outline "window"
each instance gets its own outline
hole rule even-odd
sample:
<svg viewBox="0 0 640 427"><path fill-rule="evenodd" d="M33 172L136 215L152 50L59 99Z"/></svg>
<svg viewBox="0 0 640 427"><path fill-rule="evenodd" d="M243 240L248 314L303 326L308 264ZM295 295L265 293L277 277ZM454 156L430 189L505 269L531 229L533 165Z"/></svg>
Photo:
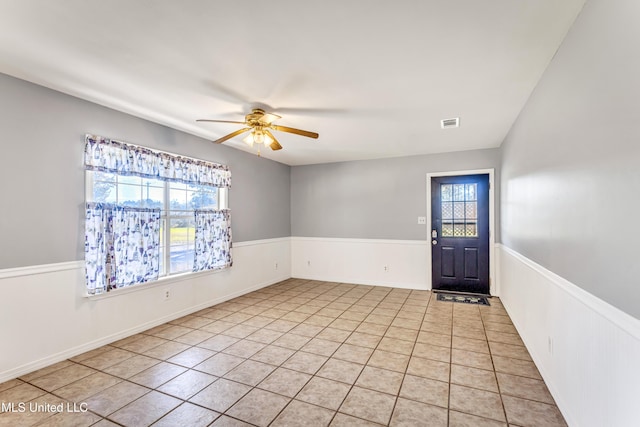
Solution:
<svg viewBox="0 0 640 427"><path fill-rule="evenodd" d="M160 209L160 242L159 277L193 271L194 264L195 244L195 223L194 214L196 210L220 210L227 209L227 192L225 188L219 188L205 185L177 183L135 176L122 176L114 173L86 170L86 202L102 203L135 208L153 208Z"/></svg>
<svg viewBox="0 0 640 427"><path fill-rule="evenodd" d="M87 267L87 284L90 294L100 293L111 289L152 280L165 276L203 270L227 267L231 265L231 235L228 206L229 170L222 165L167 154L98 137L87 136L85 150L87 217L85 229L85 263Z"/></svg>
<svg viewBox="0 0 640 427"><path fill-rule="evenodd" d="M445 184L441 185L441 193L442 237L478 237L477 222L477 183L469 184Z"/></svg>

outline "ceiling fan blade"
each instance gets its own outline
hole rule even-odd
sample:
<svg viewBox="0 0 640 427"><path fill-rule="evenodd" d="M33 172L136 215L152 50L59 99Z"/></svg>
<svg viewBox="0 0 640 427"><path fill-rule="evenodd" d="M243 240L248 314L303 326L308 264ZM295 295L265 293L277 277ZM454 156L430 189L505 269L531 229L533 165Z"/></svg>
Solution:
<svg viewBox="0 0 640 427"><path fill-rule="evenodd" d="M275 114L269 113L263 113L265 114L261 117L260 117L258 121L265 124L270 124L276 120L281 118L282 117Z"/></svg>
<svg viewBox="0 0 640 427"><path fill-rule="evenodd" d="M274 151L279 150L283 148L274 136L269 130L264 130L264 133L274 141L270 144L270 148Z"/></svg>
<svg viewBox="0 0 640 427"><path fill-rule="evenodd" d="M224 120L204 119L197 119L196 122L209 122L224 123L243 124L247 124L243 121L234 121Z"/></svg>
<svg viewBox="0 0 640 427"><path fill-rule="evenodd" d="M286 132L295 134L312 138L316 139L320 136L319 135L318 133L302 130L288 127L284 126L275 125L271 125L271 128L278 131Z"/></svg>
<svg viewBox="0 0 640 427"><path fill-rule="evenodd" d="M239 130L225 136L214 141L212 142L219 144L232 138L245 132L252 130L252 128L244 128Z"/></svg>

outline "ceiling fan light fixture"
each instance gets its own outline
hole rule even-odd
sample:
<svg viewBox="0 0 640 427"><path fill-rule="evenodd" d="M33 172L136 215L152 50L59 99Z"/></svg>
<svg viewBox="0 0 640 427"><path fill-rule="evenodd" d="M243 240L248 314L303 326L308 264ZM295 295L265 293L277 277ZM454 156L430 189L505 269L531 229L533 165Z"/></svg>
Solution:
<svg viewBox="0 0 640 427"><path fill-rule="evenodd" d="M255 129L242 140L251 147L255 144L263 144L267 146L273 143L274 141L269 135L260 130Z"/></svg>
<svg viewBox="0 0 640 427"><path fill-rule="evenodd" d="M258 130L254 130L252 133L254 142L258 144L263 144L265 141L265 136L263 132Z"/></svg>
<svg viewBox="0 0 640 427"><path fill-rule="evenodd" d="M244 142L251 147L253 147L254 143L254 140L253 133L254 132L250 133L244 138L243 137L243 142Z"/></svg>

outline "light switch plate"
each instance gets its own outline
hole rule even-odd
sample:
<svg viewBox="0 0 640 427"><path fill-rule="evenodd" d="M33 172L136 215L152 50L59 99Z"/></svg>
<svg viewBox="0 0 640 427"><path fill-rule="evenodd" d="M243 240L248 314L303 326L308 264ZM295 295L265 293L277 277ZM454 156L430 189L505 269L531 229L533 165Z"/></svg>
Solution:
<svg viewBox="0 0 640 427"><path fill-rule="evenodd" d="M423 225L427 224L426 223L426 217L422 216L419 216L418 219L418 224Z"/></svg>

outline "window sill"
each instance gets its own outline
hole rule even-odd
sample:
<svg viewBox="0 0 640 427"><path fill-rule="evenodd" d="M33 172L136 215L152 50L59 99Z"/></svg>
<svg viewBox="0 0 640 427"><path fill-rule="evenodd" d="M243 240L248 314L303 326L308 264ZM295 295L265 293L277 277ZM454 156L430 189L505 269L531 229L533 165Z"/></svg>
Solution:
<svg viewBox="0 0 640 427"><path fill-rule="evenodd" d="M209 275L221 273L227 271L230 267L220 269L208 270L194 273L190 272L178 274L162 277L157 280L130 286L113 290L99 294L93 295L86 293L82 296L90 300L98 300L115 297L127 294L146 290L160 286L164 286L199 277Z"/></svg>

